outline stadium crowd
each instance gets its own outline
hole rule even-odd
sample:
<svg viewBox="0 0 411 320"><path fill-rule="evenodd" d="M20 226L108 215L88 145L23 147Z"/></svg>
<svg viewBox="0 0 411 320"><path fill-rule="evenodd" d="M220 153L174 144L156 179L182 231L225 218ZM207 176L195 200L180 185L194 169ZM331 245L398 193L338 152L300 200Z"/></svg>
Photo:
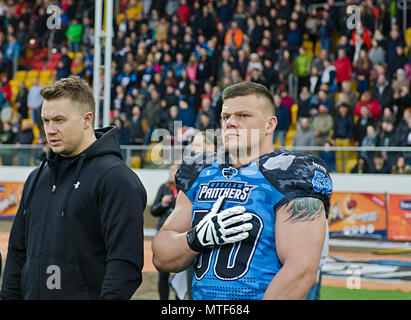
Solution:
<svg viewBox="0 0 411 320"><path fill-rule="evenodd" d="M387 0L345 1L342 5L331 0L320 6L310 6L313 1L295 0L229 0L207 1L167 0L118 0L112 50L111 120L118 129L120 145L150 145L152 132L158 128L166 129L180 142L187 142L196 130L218 128L221 108L220 94L225 87L243 80L264 84L274 93L278 122L273 143L283 146L411 146L411 49L411 37L401 29L401 13L396 10L396 2ZM40 117L42 83L37 77L27 86L24 80L12 86L14 57L18 57L18 70L30 70L34 66L28 55L52 45L57 61L46 54L39 69L45 69L50 59L55 60L49 81L76 74L92 83L94 46L94 2L86 0L40 1L0 1L0 109L12 108L13 112L0 126L0 144L45 144ZM354 154L356 164L349 166L353 152L329 151L320 154L331 171L365 173L411 173L411 154L406 152L359 152ZM60 5L61 29L51 30L47 28L47 7L52 4ZM347 23L349 6L355 2L361 10L361 21L352 30ZM17 150L17 164L30 165L31 150ZM12 163L14 155L1 149L3 165ZM181 121L182 127L176 131L174 120ZM38 158L44 156L46 145Z"/></svg>

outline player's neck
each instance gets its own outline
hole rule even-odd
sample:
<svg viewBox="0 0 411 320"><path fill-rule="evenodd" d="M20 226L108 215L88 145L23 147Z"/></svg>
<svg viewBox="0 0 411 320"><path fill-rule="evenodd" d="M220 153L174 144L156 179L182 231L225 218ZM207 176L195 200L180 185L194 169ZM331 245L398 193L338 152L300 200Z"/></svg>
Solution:
<svg viewBox="0 0 411 320"><path fill-rule="evenodd" d="M242 150L238 150L238 152L230 153L229 154L230 161L230 165L235 168L237 168L246 165L264 155L273 152L274 149L273 149L272 145L266 145L268 146L257 148L253 148L241 151Z"/></svg>

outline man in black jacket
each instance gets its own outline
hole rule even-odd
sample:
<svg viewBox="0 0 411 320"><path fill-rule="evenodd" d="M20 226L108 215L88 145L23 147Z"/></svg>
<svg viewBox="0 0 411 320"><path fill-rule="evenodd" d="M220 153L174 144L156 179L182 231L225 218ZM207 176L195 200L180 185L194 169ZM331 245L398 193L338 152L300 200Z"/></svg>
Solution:
<svg viewBox="0 0 411 320"><path fill-rule="evenodd" d="M51 149L43 163L30 174L25 184L20 205L11 231L1 293L1 299L129 299L141 283L143 262L143 212L146 205L146 192L138 177L123 163L115 127L93 130L95 104L92 92L86 83L77 76L58 80L41 90L43 99L42 116L46 137Z"/></svg>

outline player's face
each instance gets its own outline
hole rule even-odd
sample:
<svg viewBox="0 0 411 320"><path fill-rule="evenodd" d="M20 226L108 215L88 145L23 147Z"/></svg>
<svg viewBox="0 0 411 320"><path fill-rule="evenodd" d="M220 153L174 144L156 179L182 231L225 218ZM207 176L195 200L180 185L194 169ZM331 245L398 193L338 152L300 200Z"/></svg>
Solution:
<svg viewBox="0 0 411 320"><path fill-rule="evenodd" d="M47 140L53 152L60 154L63 156L70 157L77 155L82 148L85 140L83 122L83 118L80 113L80 112L70 99L64 98L59 98L51 101L44 100L42 108L42 118L44 125L44 129Z"/></svg>
<svg viewBox="0 0 411 320"><path fill-rule="evenodd" d="M253 152L259 153L258 149L267 137L267 129L269 126L269 120L272 116L267 115L264 107L265 99L252 95L247 96L241 96L229 99L224 102L221 115L222 123L222 136L224 145L226 150L229 151L245 150L249 151L254 148Z"/></svg>

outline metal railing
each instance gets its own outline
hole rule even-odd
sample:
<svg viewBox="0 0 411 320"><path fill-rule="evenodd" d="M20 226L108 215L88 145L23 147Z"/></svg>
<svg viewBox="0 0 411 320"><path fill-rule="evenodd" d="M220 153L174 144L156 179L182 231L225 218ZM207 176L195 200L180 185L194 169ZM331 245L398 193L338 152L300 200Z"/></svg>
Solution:
<svg viewBox="0 0 411 320"><path fill-rule="evenodd" d="M336 162L343 161L343 166L348 167L344 172L348 172L357 162L358 157L363 156L371 163L373 154L379 151L393 165L398 156L403 156L407 163L411 165L411 147L356 147L352 146L346 147L328 146L330 147L318 146L285 146L283 149L299 153L310 154L314 154L320 156L333 155ZM186 145L177 145L173 146L157 144L153 146L139 145L121 145L123 160L132 168L141 168L162 169L167 168L171 163L180 161L192 150ZM0 155L1 165L6 166L38 166L44 158L47 151L43 145L0 145ZM342 172L337 169L335 172Z"/></svg>

